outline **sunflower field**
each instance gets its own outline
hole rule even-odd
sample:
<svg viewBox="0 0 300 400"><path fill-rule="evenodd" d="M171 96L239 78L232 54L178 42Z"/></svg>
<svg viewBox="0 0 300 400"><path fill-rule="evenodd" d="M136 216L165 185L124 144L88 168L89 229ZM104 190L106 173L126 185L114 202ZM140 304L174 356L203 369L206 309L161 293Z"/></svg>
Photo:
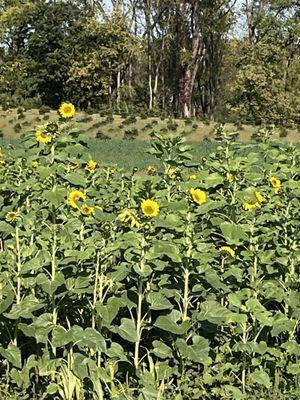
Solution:
<svg viewBox="0 0 300 400"><path fill-rule="evenodd" d="M220 132L216 151L201 159L192 159L189 145L180 137L155 135L149 152L163 162L162 171L150 165L147 174L116 169L90 157L84 135L72 120L75 110L71 104L63 104L58 119L24 135L21 147L2 149L0 161L0 399L129 400L300 399L300 352L299 203L300 195L299 172L300 146L279 142L239 145L230 133Z"/></svg>

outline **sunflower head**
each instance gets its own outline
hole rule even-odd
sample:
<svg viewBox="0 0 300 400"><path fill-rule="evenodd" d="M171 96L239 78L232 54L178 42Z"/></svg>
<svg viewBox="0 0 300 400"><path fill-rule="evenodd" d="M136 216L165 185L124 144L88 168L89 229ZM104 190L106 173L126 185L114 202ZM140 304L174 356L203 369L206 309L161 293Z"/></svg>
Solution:
<svg viewBox="0 0 300 400"><path fill-rule="evenodd" d="M37 161L33 161L32 163L32 167L35 168L37 168L39 166L39 162Z"/></svg>
<svg viewBox="0 0 300 400"><path fill-rule="evenodd" d="M148 174L155 174L157 171L156 167L154 166L148 166L147 171Z"/></svg>
<svg viewBox="0 0 300 400"><path fill-rule="evenodd" d="M176 169L170 167L166 169L165 172L168 177L173 180L176 179Z"/></svg>
<svg viewBox="0 0 300 400"><path fill-rule="evenodd" d="M78 190L74 190L72 191L71 191L68 197L68 203L72 208L79 209L79 207L77 203L80 199L81 200L85 201L86 199L86 195L82 192Z"/></svg>
<svg viewBox="0 0 300 400"><path fill-rule="evenodd" d="M255 197L259 204L260 203L261 203L265 201L264 196L263 198L262 194L258 191L255 192Z"/></svg>
<svg viewBox="0 0 300 400"><path fill-rule="evenodd" d="M90 173L94 173L97 166L97 162L96 162L92 160L90 160L87 164L85 168L85 170L89 172Z"/></svg>
<svg viewBox="0 0 300 400"><path fill-rule="evenodd" d="M69 170L73 171L77 169L78 169L79 165L75 163L71 163L70 165L69 163Z"/></svg>
<svg viewBox="0 0 300 400"><path fill-rule="evenodd" d="M194 174L190 175L189 175L188 179L191 180L196 180L197 178L198 177Z"/></svg>
<svg viewBox="0 0 300 400"><path fill-rule="evenodd" d="M251 202L243 204L243 207L245 211L251 211L256 208L258 207L258 208L260 207L260 203L256 202Z"/></svg>
<svg viewBox="0 0 300 400"><path fill-rule="evenodd" d="M85 216L89 216L93 214L94 214L94 209L95 211L94 207L91 207L86 204L83 204L80 209L81 214Z"/></svg>
<svg viewBox="0 0 300 400"><path fill-rule="evenodd" d="M10 211L12 212L8 212L5 217L6 222L11 223L15 221L17 219L18 215L16 212Z"/></svg>
<svg viewBox="0 0 300 400"><path fill-rule="evenodd" d="M158 215L159 213L159 206L157 202L151 199L146 199L141 202L141 209L144 215L148 217L154 217Z"/></svg>
<svg viewBox="0 0 300 400"><path fill-rule="evenodd" d="M226 178L227 182L232 183L234 180L234 174L233 174L229 172L228 172L226 176Z"/></svg>
<svg viewBox="0 0 300 400"><path fill-rule="evenodd" d="M134 214L130 210L126 210L120 214L118 218L119 218L120 221L126 224L130 225L131 228L135 228L134 227L138 228L140 227L140 223L137 220Z"/></svg>
<svg viewBox="0 0 300 400"><path fill-rule="evenodd" d="M191 190L190 188L190 194L194 202L200 205L206 202L206 193L200 189L196 189L192 188Z"/></svg>
<svg viewBox="0 0 300 400"><path fill-rule="evenodd" d="M62 117L66 119L71 118L74 116L76 111L74 105L71 103L62 103L59 109L59 112Z"/></svg>
<svg viewBox="0 0 300 400"><path fill-rule="evenodd" d="M280 187L275 187L274 189L274 193L277 194L281 191L281 187L279 186Z"/></svg>
<svg viewBox="0 0 300 400"><path fill-rule="evenodd" d="M53 137L46 132L40 129L38 129L35 134L36 140L40 143L44 144L51 143Z"/></svg>
<svg viewBox="0 0 300 400"><path fill-rule="evenodd" d="M233 259L235 256L235 252L231 247L227 246L223 246L220 248L220 252L224 255L230 255Z"/></svg>
<svg viewBox="0 0 300 400"><path fill-rule="evenodd" d="M269 181L273 187L280 187L281 183L281 181L273 176L271 177L270 177Z"/></svg>

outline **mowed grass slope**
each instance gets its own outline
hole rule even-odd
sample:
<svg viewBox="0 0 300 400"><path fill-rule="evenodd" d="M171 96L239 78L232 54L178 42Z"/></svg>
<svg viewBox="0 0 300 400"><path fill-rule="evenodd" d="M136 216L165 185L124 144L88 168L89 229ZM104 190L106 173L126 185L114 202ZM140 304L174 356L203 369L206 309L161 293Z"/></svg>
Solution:
<svg viewBox="0 0 300 400"><path fill-rule="evenodd" d="M81 130L89 137L91 153L95 160L107 164L115 164L123 168L135 167L142 169L151 164L157 165L157 160L146 152L154 132L165 134L172 133L184 136L193 145L195 158L205 155L216 146L205 139L213 138L217 123L207 123L194 119L189 120L165 118L144 118L132 116L123 117L119 115L105 116L98 114L89 114L82 112L78 112L75 117L75 121L80 123ZM9 143L17 144L21 134L32 131L38 126L57 119L57 111L42 113L36 109L26 111L11 109L5 111L0 109L0 145L4 146ZM229 131L238 131L238 142L250 142L252 134L259 128L247 125L238 128L232 124L226 124L225 128ZM297 130L288 130L282 140L290 142L299 142L300 135Z"/></svg>

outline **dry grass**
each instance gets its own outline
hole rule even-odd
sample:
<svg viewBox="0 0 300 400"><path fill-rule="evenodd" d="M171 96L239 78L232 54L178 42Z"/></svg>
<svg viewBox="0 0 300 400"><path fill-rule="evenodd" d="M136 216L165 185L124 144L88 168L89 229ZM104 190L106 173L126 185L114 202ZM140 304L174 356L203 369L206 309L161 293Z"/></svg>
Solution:
<svg viewBox="0 0 300 400"><path fill-rule="evenodd" d="M126 118L123 118L119 115L113 115L113 122L105 122L107 117L102 117L98 114L89 115L80 111L76 116L75 120L82 124L82 129L89 137L93 138L99 132L111 139L123 139L125 132L136 130L138 134L135 139L138 140L147 140L151 139L151 132L159 132L163 133L172 131L185 136L190 141L200 141L207 137L212 137L216 122L206 123L199 120L194 120L187 124L183 119L171 119L152 118L142 119L136 116L136 122L126 124ZM39 125L57 118L57 114L54 110L40 116L38 110L34 109L24 112L24 116L22 119L15 108L6 111L0 110L0 131L6 139L13 140L20 137L20 132L30 131ZM257 130L257 127L246 125L239 129L232 124L226 124L225 128L230 131L239 131L238 141L247 142L251 139L251 135ZM299 142L300 135L297 130L289 130L287 136L282 140L290 142ZM17 124L20 124L19 131Z"/></svg>

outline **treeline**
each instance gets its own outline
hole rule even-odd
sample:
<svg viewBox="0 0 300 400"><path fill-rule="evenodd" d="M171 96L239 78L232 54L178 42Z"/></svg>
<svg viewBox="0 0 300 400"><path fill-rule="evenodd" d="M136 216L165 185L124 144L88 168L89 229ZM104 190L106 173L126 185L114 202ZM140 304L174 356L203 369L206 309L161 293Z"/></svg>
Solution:
<svg viewBox="0 0 300 400"><path fill-rule="evenodd" d="M274 123L284 125L294 125L300 123L300 0L248 0L241 3L233 0L114 0L109 8L108 1L80 1L0 0L0 104L4 107L28 106L33 107L44 105L56 108L62 100L69 100L82 109L99 109L106 108L112 111L146 112L188 117L196 116L214 120L254 123Z"/></svg>

